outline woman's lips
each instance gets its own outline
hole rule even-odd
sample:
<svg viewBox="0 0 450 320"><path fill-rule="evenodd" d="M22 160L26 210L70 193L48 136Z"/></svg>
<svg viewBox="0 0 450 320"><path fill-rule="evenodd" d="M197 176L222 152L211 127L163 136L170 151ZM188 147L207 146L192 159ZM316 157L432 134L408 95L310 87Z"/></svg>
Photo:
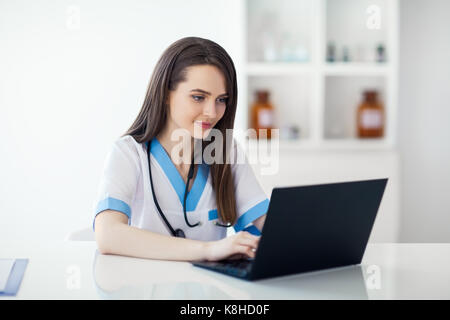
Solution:
<svg viewBox="0 0 450 320"><path fill-rule="evenodd" d="M204 129L207 129L211 127L211 123L207 122L197 121L195 122Z"/></svg>

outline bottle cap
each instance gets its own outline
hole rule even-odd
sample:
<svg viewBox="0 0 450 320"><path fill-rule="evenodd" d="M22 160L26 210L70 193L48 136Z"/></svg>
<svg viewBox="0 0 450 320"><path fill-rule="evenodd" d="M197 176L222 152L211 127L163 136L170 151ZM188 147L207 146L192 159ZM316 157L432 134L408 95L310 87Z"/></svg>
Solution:
<svg viewBox="0 0 450 320"><path fill-rule="evenodd" d="M376 90L368 90L364 91L364 96L366 101L369 102L375 102L377 101L377 97L378 93Z"/></svg>
<svg viewBox="0 0 450 320"><path fill-rule="evenodd" d="M256 93L257 98L258 102L263 103L267 103L268 101L269 95L269 91L267 90L258 90Z"/></svg>

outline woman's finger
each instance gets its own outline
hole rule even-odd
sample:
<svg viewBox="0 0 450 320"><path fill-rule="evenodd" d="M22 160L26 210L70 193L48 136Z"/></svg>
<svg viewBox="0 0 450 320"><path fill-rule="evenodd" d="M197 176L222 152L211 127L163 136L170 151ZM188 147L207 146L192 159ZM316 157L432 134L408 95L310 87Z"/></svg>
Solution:
<svg viewBox="0 0 450 320"><path fill-rule="evenodd" d="M255 257L255 252L248 246L238 246L237 249L239 253L243 254L248 257L253 258Z"/></svg>
<svg viewBox="0 0 450 320"><path fill-rule="evenodd" d="M259 242L258 239L254 239L242 237L242 238L237 239L237 245L246 246L256 249L258 245Z"/></svg>
<svg viewBox="0 0 450 320"><path fill-rule="evenodd" d="M259 242L260 236L257 236L250 233L246 231L243 231L240 233L242 237L250 239L258 240Z"/></svg>
<svg viewBox="0 0 450 320"><path fill-rule="evenodd" d="M241 253L236 253L238 254L234 254L228 257L227 259L232 260L236 260L245 259L246 257L247 256Z"/></svg>

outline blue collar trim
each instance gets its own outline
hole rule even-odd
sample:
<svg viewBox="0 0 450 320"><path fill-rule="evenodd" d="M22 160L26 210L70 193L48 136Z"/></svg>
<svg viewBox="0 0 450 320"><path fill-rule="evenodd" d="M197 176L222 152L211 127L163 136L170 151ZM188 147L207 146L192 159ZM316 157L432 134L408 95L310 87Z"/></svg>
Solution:
<svg viewBox="0 0 450 320"><path fill-rule="evenodd" d="M186 185L180 174L171 160L169 156L158 140L155 138L151 140L151 152L161 167L171 183L179 198L181 205L183 205L184 193ZM206 184L209 173L209 165L203 163L199 164L196 176L190 191L188 191L186 202L186 211L195 211L195 210L200 199ZM148 141L147 146L148 148Z"/></svg>

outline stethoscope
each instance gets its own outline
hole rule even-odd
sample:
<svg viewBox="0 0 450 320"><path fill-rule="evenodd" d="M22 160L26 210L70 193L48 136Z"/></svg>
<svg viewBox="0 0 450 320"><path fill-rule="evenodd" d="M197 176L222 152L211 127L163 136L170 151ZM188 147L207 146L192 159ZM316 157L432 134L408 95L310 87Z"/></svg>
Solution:
<svg viewBox="0 0 450 320"><path fill-rule="evenodd" d="M147 151L149 171L150 180L152 193L154 202L161 217L165 223L169 230L172 235L176 237L184 238L186 237L184 231L181 229L174 229L170 224L165 216L162 211L157 200L154 190L152 177L150 161L151 141L149 141ZM194 224L190 224L187 218L186 209L186 203L188 187L191 179L192 179L194 171L194 159L192 159L190 167L188 174L187 181L184 193L183 208L184 218L187 225L192 228L201 225L201 221ZM221 224L215 220L214 225L227 228L232 226L231 222L226 224Z"/></svg>

